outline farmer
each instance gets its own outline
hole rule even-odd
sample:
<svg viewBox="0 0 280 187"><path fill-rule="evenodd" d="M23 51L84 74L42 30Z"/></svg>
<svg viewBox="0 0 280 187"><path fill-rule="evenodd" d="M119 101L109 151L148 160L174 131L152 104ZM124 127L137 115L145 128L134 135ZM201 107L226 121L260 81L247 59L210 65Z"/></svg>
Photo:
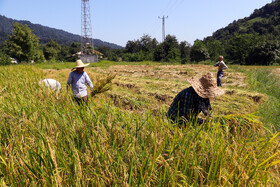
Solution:
<svg viewBox="0 0 280 187"><path fill-rule="evenodd" d="M45 79L41 81L40 80L39 84L43 84L47 87L57 91L58 92L59 92L61 88L61 84L56 80L52 79Z"/></svg>
<svg viewBox="0 0 280 187"><path fill-rule="evenodd" d="M67 88L68 90L70 85L71 85L75 100L80 104L88 101L88 96L86 83L91 89L93 89L93 85L88 75L84 70L84 67L88 66L90 64L84 64L81 60L77 60L76 63L76 67L73 68L68 78L67 84Z"/></svg>
<svg viewBox="0 0 280 187"><path fill-rule="evenodd" d="M218 65L217 80L217 86L220 86L221 88L222 84L221 80L224 75L224 70L228 68L227 66L223 61L223 56L219 56L219 61L215 64L214 65L216 68Z"/></svg>
<svg viewBox="0 0 280 187"><path fill-rule="evenodd" d="M211 98L224 94L224 91L216 86L216 83L211 73L206 73L208 74L204 75L199 79L192 78L187 80L192 86L183 90L177 94L172 103L169 109L167 114L168 118L172 120L172 122L179 122L179 124L192 120L196 121L196 119L199 124L203 123L203 119L197 119L198 114L202 111L204 115L212 117L211 110L212 109L210 103L209 98Z"/></svg>

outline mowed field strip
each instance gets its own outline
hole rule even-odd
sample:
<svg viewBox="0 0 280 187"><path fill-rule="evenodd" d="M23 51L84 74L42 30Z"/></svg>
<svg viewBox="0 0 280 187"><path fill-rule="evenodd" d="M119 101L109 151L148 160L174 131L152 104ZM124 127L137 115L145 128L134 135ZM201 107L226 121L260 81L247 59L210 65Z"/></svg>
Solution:
<svg viewBox="0 0 280 187"><path fill-rule="evenodd" d="M96 77L101 77L107 74L116 74L113 84L112 90L104 94L96 96L93 100L99 100L98 97L106 97L114 102L114 104L122 109L132 112L143 112L143 110L151 110L155 112L160 108L163 108L167 110L173 99L181 90L190 86L187 80L192 77L200 77L208 72L210 72L216 77L217 68L206 65L115 65L104 68L94 67L84 69L95 82ZM226 72L222 80L226 95L212 99L211 98L211 103L214 115L245 114L253 113L257 111L259 105L265 101L266 96L259 93L248 91L247 79L245 74L229 68ZM44 78L52 78L61 82L63 86L65 86L70 70L66 69L62 70L46 69L44 72Z"/></svg>

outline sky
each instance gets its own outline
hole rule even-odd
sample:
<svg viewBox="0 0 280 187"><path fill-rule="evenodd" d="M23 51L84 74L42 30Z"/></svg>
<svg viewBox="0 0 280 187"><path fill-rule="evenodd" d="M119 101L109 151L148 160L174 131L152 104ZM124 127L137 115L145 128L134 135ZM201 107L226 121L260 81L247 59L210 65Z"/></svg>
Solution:
<svg viewBox="0 0 280 187"><path fill-rule="evenodd" d="M179 42L186 41L192 45L196 39L203 40L205 37L210 36L217 30L226 26L235 20L250 16L253 11L262 7L268 3L272 3L272 0L90 0L91 21L93 38L112 43L125 47L127 41L132 41L140 39L144 35L148 35L160 42L162 41L162 17L168 17L165 20L165 35L171 35L176 37ZM27 20L35 24L39 24L50 27L81 35L81 0L0 0L0 14L12 19L21 20Z"/></svg>

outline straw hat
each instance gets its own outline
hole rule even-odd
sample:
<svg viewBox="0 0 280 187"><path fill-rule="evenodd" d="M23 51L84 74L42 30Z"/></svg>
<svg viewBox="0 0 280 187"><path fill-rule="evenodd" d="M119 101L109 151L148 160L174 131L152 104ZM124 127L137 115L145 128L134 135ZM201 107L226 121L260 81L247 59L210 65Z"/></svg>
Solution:
<svg viewBox="0 0 280 187"><path fill-rule="evenodd" d="M76 67L75 67L71 70L77 69L75 68L80 68L85 67L89 65L89 63L87 64L85 64L81 61L83 60L77 60L76 63Z"/></svg>
<svg viewBox="0 0 280 187"><path fill-rule="evenodd" d="M202 76L200 79L196 79L194 78L188 79L188 81L194 89L199 96L203 98L211 98L224 94L224 90L220 89L222 88L217 87L217 83L216 83L215 79L211 73L207 73L207 74Z"/></svg>

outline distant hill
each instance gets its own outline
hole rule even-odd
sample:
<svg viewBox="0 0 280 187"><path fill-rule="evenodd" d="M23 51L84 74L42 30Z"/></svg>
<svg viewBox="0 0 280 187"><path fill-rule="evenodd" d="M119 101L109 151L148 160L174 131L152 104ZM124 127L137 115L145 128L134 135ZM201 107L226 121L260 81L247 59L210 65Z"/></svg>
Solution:
<svg viewBox="0 0 280 187"><path fill-rule="evenodd" d="M254 12L248 17L234 21L224 28L222 28L214 32L212 36L206 38L206 40L212 39L221 40L225 40L231 37L234 33L241 34L255 34L257 33L261 35L267 35L269 38L269 35L273 35L274 39L276 36L279 40L280 38L280 0L276 0L271 3L266 4L266 5L259 9L254 10Z"/></svg>
<svg viewBox="0 0 280 187"><path fill-rule="evenodd" d="M12 31L12 25L14 22L18 22L24 25L26 24L33 32L34 34L40 38L40 43L46 43L52 39L56 41L61 44L64 44L69 45L73 42L80 42L80 36L78 35L72 34L68 32L61 30L40 25L41 24L34 24L28 21L24 21L20 20L20 21L5 17L5 16L0 15L0 43L4 41L8 38L8 33L9 35ZM103 41L98 39L94 39L94 46L97 47L104 47L102 46L108 47L114 49L119 49L124 48L120 46L112 43L106 42Z"/></svg>

